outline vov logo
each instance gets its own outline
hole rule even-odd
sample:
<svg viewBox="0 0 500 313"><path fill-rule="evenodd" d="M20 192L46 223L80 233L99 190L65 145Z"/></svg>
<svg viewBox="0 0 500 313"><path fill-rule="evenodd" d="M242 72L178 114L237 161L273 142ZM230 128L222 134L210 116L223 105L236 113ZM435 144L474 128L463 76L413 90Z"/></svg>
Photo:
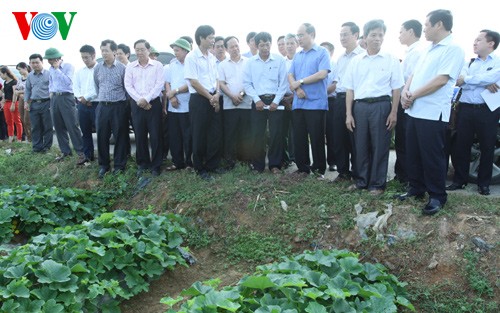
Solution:
<svg viewBox="0 0 500 313"><path fill-rule="evenodd" d="M66 21L65 16L66 12L57 12L45 13L31 12L31 19L29 24L26 18L27 12L12 12L16 19L19 29L24 40L27 40L31 30L34 36L40 40L48 40L53 38L56 34L58 30L63 40L66 40L74 18L77 12L67 12L71 15L69 22Z"/></svg>

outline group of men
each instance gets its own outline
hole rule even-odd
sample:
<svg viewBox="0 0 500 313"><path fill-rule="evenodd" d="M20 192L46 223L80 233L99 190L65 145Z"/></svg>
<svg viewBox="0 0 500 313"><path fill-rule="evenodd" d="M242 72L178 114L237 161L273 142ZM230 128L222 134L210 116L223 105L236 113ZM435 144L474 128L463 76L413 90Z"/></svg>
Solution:
<svg viewBox="0 0 500 313"><path fill-rule="evenodd" d="M492 54L499 42L498 33L488 30L481 31L473 47L478 57L468 67L464 67L464 51L452 41L453 16L449 10L438 10L428 13L424 26L425 37L432 44L424 48L419 42L423 26L416 19L403 23L400 33L400 43L410 46L404 62L381 49L386 30L383 20L368 21L361 32L356 23L348 22L341 25L340 40L345 50L336 63L331 60L334 46L327 42L317 45L315 27L308 23L301 24L296 33L278 38L279 54L271 53L272 37L268 32L251 33L245 38L251 50L246 54L240 54L239 40L235 36L215 37L215 30L209 25L199 26L195 33L196 49L185 35L171 44L175 57L165 68L150 57L151 47L147 41L139 40L133 45L138 59L126 66L116 58L131 52L127 47L106 39L100 46L103 62L96 64L94 48L85 44L80 50L85 67L73 75L73 66L62 61L60 52L52 48L47 50L44 57L51 65L49 72L43 69L43 58L37 54L30 56L30 63L35 71L28 76L25 98L38 118L33 123L33 151L45 151L51 144L53 121L63 158L71 154L68 136L79 156L78 165L93 159L92 126L97 129L99 176L103 177L110 169L109 147L111 134L115 139L114 172L125 170L129 149L128 125L131 116L137 145L136 158L139 172L149 170L159 176L165 150L169 148L173 163L167 171L192 167L202 179L211 180L214 173L230 170L237 161L246 162L256 173L265 171L267 157L269 170L276 175L294 160L299 174L313 173L321 180L327 168L338 171L337 181L355 181L347 190L367 189L371 195L380 195L385 191L392 130L396 127L397 179L409 186L407 193L397 197L401 200L429 195L429 201L423 209L423 214L432 215L439 211L447 201L446 190L462 189L467 182L468 155L474 134L478 134L482 151L478 185L480 194L488 194L499 109L491 112L479 95L485 88L496 93L500 72L499 59ZM458 121L457 157L454 184L445 187L448 160L445 151L451 99L455 84L462 88ZM362 34L367 48L361 48L357 42ZM167 142L162 136L166 122L168 133ZM49 101L53 120L47 117Z"/></svg>

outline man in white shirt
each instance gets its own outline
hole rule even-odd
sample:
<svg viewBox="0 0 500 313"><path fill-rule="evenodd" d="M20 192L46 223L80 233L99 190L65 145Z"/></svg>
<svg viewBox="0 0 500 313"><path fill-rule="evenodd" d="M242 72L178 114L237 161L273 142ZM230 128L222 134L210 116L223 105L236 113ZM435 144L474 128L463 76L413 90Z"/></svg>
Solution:
<svg viewBox="0 0 500 313"><path fill-rule="evenodd" d="M77 100L77 105L80 128L82 132L83 149L84 157L76 164L81 165L94 160L94 148L92 132L96 125L95 120L95 111L98 104L97 99L97 94L94 81L94 68L97 63L96 60L96 53L95 48L89 45L83 45L80 50L81 58L85 65L86 66L76 72L74 79L73 87L74 95Z"/></svg>
<svg viewBox="0 0 500 313"><path fill-rule="evenodd" d="M456 80L464 63L465 54L462 48L452 42L452 34L453 18L451 12L447 10L434 10L427 15L424 31L426 39L433 43L423 53L415 67L413 75L408 79L402 92L401 103L408 113L406 138L407 158L407 167L409 182L409 188L408 192L399 196L400 200L404 200L410 197L423 197L426 191L429 195L429 201L422 211L423 215L432 215L438 212L443 207L447 200L446 187L447 161L444 150L446 130L450 116L451 99Z"/></svg>
<svg viewBox="0 0 500 313"><path fill-rule="evenodd" d="M408 20L402 24L399 37L400 43L408 47L405 58L402 62L403 74L405 83L412 73L418 60L422 53L422 49L419 41L422 33L422 24L416 20ZM398 105L398 110L397 123L395 129L395 143L396 159L394 169L395 175L394 179L407 186L408 180L406 166L406 145L405 141L406 131L406 115L402 107Z"/></svg>

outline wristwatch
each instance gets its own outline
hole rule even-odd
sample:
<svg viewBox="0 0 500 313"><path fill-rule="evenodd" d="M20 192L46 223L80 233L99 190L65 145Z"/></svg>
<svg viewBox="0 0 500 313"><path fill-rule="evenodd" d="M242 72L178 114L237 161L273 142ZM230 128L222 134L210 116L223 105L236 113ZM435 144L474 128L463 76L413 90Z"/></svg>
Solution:
<svg viewBox="0 0 500 313"><path fill-rule="evenodd" d="M240 96L245 96L245 92L243 91L241 91L240 94Z"/></svg>
<svg viewBox="0 0 500 313"><path fill-rule="evenodd" d="M304 85L304 80L302 79L299 80L300 84L300 85Z"/></svg>
<svg viewBox="0 0 500 313"><path fill-rule="evenodd" d="M176 94L179 94L179 89L177 89L179 88L175 89Z"/></svg>

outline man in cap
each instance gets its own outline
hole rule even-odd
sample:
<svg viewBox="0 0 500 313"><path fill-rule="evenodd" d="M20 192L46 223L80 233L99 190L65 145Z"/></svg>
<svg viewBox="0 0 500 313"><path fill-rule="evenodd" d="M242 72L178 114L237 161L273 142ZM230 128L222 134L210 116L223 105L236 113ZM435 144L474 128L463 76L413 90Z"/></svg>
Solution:
<svg viewBox="0 0 500 313"><path fill-rule="evenodd" d="M184 77L184 61L187 54L192 50L189 42L184 39L180 38L170 45L174 52L175 58L169 64L165 66L165 83L166 97L169 101L168 108L168 125L169 129L168 132L173 165L169 166L166 170L175 170L193 166L191 158L192 153L192 149L189 114L189 95L187 83Z"/></svg>
<svg viewBox="0 0 500 313"><path fill-rule="evenodd" d="M64 55L55 48L50 48L46 50L44 58L47 59L51 66L49 70L49 88L52 118L59 147L61 150L62 154L56 158L56 161L61 161L72 154L69 144L70 137L74 150L78 153L79 157L77 164L82 166L87 160L83 152L83 147L82 134L79 128L77 117L76 101L73 92L73 86L74 68L71 64L63 62L62 57Z"/></svg>

